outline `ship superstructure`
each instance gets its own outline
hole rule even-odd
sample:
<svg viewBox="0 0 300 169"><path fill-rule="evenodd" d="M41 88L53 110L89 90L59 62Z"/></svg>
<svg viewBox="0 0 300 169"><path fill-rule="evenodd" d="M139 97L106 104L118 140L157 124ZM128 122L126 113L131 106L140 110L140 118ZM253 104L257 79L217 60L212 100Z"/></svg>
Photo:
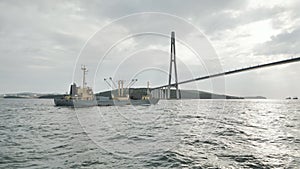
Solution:
<svg viewBox="0 0 300 169"><path fill-rule="evenodd" d="M58 106L62 106L81 107L85 107L96 106L97 104L96 98L94 95L92 88L88 87L85 79L86 77L87 69L85 65L84 64L81 68L82 72L83 70L83 75L82 86L79 86L77 87L76 83L73 83L70 87L70 92L69 94L59 98L55 98L54 101L55 105Z"/></svg>

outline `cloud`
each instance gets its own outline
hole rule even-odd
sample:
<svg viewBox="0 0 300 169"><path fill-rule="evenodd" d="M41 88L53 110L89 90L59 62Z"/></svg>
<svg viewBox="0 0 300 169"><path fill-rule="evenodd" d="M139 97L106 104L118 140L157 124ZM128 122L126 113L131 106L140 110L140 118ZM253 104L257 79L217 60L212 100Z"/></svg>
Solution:
<svg viewBox="0 0 300 169"><path fill-rule="evenodd" d="M73 70L79 52L89 37L108 23L120 17L140 12L160 12L179 16L200 29L210 40L220 57L223 68L227 70L268 61L272 59L278 60L286 55L294 55L299 54L299 30L300 6L297 0L283 1L227 0L212 1L202 0L190 0L186 1L176 0L157 1L147 0L143 1L133 0L124 1L120 0L112 1L104 1L92 0L88 2L82 0L72 1L39 1L35 0L23 1L12 0L0 2L0 60L0 81L2 93L11 92L18 90L36 90L54 92L65 91L71 82ZM168 35L176 23L158 15L155 17L149 17L138 21L133 19L120 22L102 36L91 41L81 55L85 56L76 64L87 64L91 69L88 76L92 76L95 64L99 61L99 55L112 45L116 40L134 32L150 30ZM154 65L168 70L169 48L169 38L142 36L130 39L116 47L105 61L108 65L102 73L107 75L114 71L112 65L116 65L124 57L135 51L142 50L131 58L135 63L146 66ZM200 57L215 62L212 53L205 53L208 47L203 43L199 43L203 37L182 23L176 25L176 36L184 42L194 42L191 46L202 51ZM185 65L197 74L205 74L203 67L199 68L191 51L178 43L177 54L184 71L180 73L182 80L189 76L189 71L182 65ZM127 62L122 71L134 72L135 65ZM28 79L25 84L19 87L21 82L25 81L24 76ZM237 83L230 83L234 87L230 89L238 88ZM286 67L287 70L294 71L295 67ZM148 58L138 60L142 55ZM282 75L278 74L276 78L280 79ZM246 77L239 84L246 82ZM243 94L241 89L237 94Z"/></svg>
<svg viewBox="0 0 300 169"><path fill-rule="evenodd" d="M271 40L264 43L258 45L254 48L255 54L260 55L290 55L288 56L298 55L300 54L300 50L299 45L300 47L300 40L299 42L300 36L300 27L299 27L291 32L284 32L275 36L271 37Z"/></svg>

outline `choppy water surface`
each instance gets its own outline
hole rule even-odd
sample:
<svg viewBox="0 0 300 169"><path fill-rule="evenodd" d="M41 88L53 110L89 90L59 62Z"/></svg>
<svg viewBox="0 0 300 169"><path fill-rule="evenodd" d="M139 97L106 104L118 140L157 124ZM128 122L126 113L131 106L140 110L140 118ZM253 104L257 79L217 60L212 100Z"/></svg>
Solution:
<svg viewBox="0 0 300 169"><path fill-rule="evenodd" d="M157 168L287 168L300 168L300 101L250 100L198 100L160 101L158 105L150 106L99 107L75 109L54 107L53 100L35 100L1 99L0 104L0 168Z"/></svg>

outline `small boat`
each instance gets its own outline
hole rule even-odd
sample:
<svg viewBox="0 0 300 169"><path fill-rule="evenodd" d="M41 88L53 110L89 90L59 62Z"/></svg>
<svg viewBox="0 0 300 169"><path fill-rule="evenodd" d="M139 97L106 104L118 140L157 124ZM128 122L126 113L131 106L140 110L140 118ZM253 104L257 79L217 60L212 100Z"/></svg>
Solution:
<svg viewBox="0 0 300 169"><path fill-rule="evenodd" d="M81 67L81 68L83 72L83 82L82 87L77 87L77 86L74 82L70 87L70 93L61 97L57 98L54 98L54 102L56 106L65 106L77 108L82 107L87 107L96 106L98 105L97 102L96 98L93 93L92 88L86 86L85 78L87 70L88 69L84 66Z"/></svg>

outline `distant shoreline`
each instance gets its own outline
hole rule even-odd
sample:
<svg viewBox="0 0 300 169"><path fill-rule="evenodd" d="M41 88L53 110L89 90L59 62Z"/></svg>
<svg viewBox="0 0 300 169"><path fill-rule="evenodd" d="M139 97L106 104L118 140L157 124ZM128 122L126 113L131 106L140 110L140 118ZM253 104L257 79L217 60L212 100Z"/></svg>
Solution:
<svg viewBox="0 0 300 169"><path fill-rule="evenodd" d="M266 97L260 96L244 96L246 97L235 96L224 94L217 94L209 92L194 90L180 90L181 99L267 99ZM52 99L66 96L68 94L46 94L36 93L26 92L22 92L20 93L8 94L0 95L0 98L9 99ZM130 88L128 92L129 92L130 98L137 99L147 94L147 88ZM115 90L108 90L110 91L105 91L94 94L98 97L101 96L107 97L111 97L112 92L115 92ZM174 99L176 95L175 94L176 90L171 90L171 99L173 98Z"/></svg>

